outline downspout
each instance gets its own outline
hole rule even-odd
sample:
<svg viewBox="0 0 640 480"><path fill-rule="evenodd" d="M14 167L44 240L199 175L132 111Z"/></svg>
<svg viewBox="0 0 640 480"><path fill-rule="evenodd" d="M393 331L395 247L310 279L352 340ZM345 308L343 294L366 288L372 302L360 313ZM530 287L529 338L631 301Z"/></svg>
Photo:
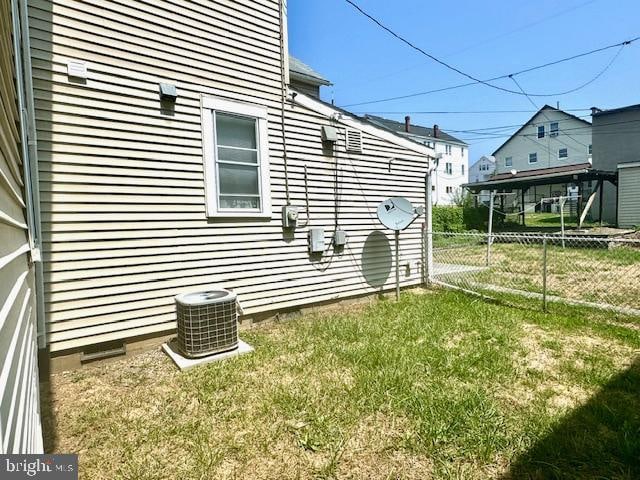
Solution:
<svg viewBox="0 0 640 480"><path fill-rule="evenodd" d="M18 86L19 96L25 96L20 99L23 134L26 133L26 154L23 160L25 175L25 189L31 242L31 258L35 268L35 287L38 348L46 348L44 288L44 280L42 256L41 252L42 244L39 186L38 161L38 154L31 58L28 12L27 0L19 0L20 34L22 45L22 54L19 55L20 50L16 50L16 56L22 60L22 83ZM14 7L17 0L13 0ZM23 149L25 148L23 139Z"/></svg>
<svg viewBox="0 0 640 480"><path fill-rule="evenodd" d="M281 59L281 84L282 88L281 95L281 122L282 136L283 162L285 186L286 205L291 205L289 184L288 167L288 160L285 127L285 106L288 89L288 74L287 70L288 62L288 48L286 48L285 29L285 22L287 21L286 10L286 0L279 0L280 45Z"/></svg>

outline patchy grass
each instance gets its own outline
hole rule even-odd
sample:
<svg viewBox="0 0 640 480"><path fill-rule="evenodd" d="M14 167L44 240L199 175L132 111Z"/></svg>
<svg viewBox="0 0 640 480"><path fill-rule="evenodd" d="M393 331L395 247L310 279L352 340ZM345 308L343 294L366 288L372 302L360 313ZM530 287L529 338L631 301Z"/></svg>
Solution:
<svg viewBox="0 0 640 480"><path fill-rule="evenodd" d="M623 245L615 248L578 248L574 245L568 245L566 249L556 244L549 244L547 251L547 294L573 300L584 301L640 310L640 245L630 246ZM439 240L435 242L434 261L438 263L472 266L477 268L470 272L445 274L440 278L445 282L475 290L484 285L510 288L527 292L543 293L543 251L540 242L522 243L496 243L491 246L491 265L486 267L487 245L479 242L479 237L456 237L460 243L456 246L441 247Z"/></svg>
<svg viewBox="0 0 640 480"><path fill-rule="evenodd" d="M381 301L368 307L315 315L244 332L242 337L257 349L253 354L180 374L162 353L155 351L121 361L54 376L52 384L58 452L79 452L82 479L230 478L272 479L317 478L389 479L470 478L639 478L640 470L640 331L596 313L572 309L550 315L488 303L456 292L438 291L420 295L404 293L400 302Z"/></svg>

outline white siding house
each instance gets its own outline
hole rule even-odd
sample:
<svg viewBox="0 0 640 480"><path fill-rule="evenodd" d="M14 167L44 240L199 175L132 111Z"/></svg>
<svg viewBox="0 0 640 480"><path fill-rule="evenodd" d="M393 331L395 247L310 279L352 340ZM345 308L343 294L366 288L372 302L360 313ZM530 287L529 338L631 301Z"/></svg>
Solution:
<svg viewBox="0 0 640 480"><path fill-rule="evenodd" d="M436 125L431 128L412 124L409 116L405 117L404 123L372 115L365 115L366 118L375 123L413 140L431 147L435 149L436 154L441 154L441 158L438 162L432 181L432 203L439 205L453 205L462 192L462 185L467 183L469 178L468 159L468 144L444 132Z"/></svg>
<svg viewBox="0 0 640 480"><path fill-rule="evenodd" d="M0 2L0 454L11 453L40 453L43 449L39 401L39 389L35 267L36 253L27 212L31 211L25 195L30 181L28 168L24 153L25 142L23 108L22 83L15 80L23 74L19 55L14 55L20 40L18 29L13 28L18 20L17 2Z"/></svg>
<svg viewBox="0 0 640 480"><path fill-rule="evenodd" d="M495 163L495 157L491 156L483 156L475 162L469 169L469 183L476 183L489 180L495 171L496 166ZM489 201L490 191L481 191L478 195L478 201L483 202Z"/></svg>
<svg viewBox="0 0 640 480"><path fill-rule="evenodd" d="M590 166L592 154L591 123L585 120L548 105L545 105L493 153L495 160L495 175L518 174L525 172L541 171L572 165ZM544 197L567 195L567 189L571 186L566 184L552 184L530 188L525 195L525 203L534 204ZM585 194L589 191L587 186Z"/></svg>
<svg viewBox="0 0 640 480"><path fill-rule="evenodd" d="M46 328L48 348L53 356L75 361L88 351L96 352L145 338L171 334L175 328L174 295L218 285L235 290L244 309L243 323L258 320L279 311L385 290L393 286L391 236L376 219L377 204L398 194L424 205L424 178L435 150L289 87L286 18L277 0L200 1L192 2L127 0L30 2L32 54L38 125L42 222L44 237ZM422 241L418 221L401 235L403 286L422 281ZM307 235L311 227L324 228L327 250L321 255L309 255ZM297 229L283 229L282 207L289 203L302 209ZM343 249L334 248L331 240L336 229L346 230L348 241ZM85 62L86 79L69 74L70 62ZM159 98L160 83L175 86L177 98ZM335 128L336 143L323 142L322 127Z"/></svg>

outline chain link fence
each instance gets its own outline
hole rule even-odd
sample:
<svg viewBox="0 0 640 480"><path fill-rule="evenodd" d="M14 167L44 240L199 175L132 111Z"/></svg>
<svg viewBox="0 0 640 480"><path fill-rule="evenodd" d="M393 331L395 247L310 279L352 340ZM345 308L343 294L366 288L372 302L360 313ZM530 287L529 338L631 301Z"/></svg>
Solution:
<svg viewBox="0 0 640 480"><path fill-rule="evenodd" d="M436 284L463 289L493 297L498 295L537 301L545 310L549 302L560 302L612 310L631 315L640 315L640 240L633 239L510 233L493 234L470 233L427 232L427 241L433 252L429 275L430 281Z"/></svg>

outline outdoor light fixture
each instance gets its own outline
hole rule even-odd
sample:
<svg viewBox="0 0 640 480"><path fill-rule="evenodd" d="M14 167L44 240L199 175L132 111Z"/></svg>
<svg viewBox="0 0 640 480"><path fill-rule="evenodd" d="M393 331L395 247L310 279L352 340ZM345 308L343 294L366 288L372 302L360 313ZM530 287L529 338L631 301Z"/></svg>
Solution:
<svg viewBox="0 0 640 480"><path fill-rule="evenodd" d="M176 86L172 84L164 83L159 83L160 92L160 96L161 100L175 102L177 97L177 93Z"/></svg>

